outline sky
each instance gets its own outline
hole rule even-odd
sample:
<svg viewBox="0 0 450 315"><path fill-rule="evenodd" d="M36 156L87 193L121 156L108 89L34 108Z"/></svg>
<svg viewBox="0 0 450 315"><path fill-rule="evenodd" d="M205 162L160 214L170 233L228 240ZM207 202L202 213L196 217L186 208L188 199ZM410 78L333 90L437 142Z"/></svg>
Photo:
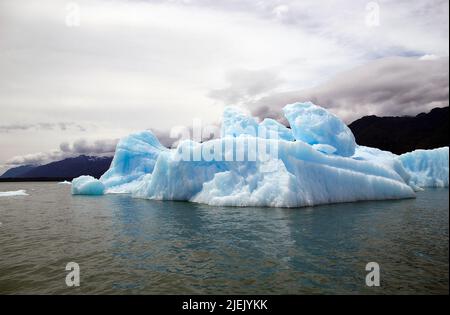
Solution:
<svg viewBox="0 0 450 315"><path fill-rule="evenodd" d="M281 108L288 103L310 100L330 110L348 123L365 115L414 115L438 107L448 106L449 92L449 9L447 1L397 0L393 1L241 0L93 0L83 1L41 0L0 0L0 173L11 167L24 164L40 164L80 154L95 155L112 155L118 139L138 130L152 129L166 145L170 145L169 131L176 126L192 126L194 119L200 119L203 124L219 124L224 105L244 106L259 118L272 117L282 121Z"/></svg>

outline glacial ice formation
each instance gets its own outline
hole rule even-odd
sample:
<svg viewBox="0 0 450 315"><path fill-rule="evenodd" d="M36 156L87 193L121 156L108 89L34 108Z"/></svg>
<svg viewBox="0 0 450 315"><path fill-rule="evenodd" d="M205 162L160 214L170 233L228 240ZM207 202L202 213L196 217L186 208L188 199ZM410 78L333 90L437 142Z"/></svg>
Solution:
<svg viewBox="0 0 450 315"><path fill-rule="evenodd" d="M261 127L266 129L266 134L265 132L264 138L270 138L266 136L265 135L271 134L269 133L271 132L275 132L279 139L282 140L291 141L295 141L295 139L291 129L289 129L280 123L275 120L269 118L265 118L259 125Z"/></svg>
<svg viewBox="0 0 450 315"><path fill-rule="evenodd" d="M111 167L99 180L84 176L73 180L72 194L128 193L137 198L164 200L183 200L221 206L251 206L296 207L330 203L370 200L413 198L420 186L448 186L448 147L424 153L416 151L400 156L384 151L357 145L353 135L344 123L324 109L309 102L286 105L284 111L292 130L271 119L266 119L261 123L237 107L226 107L222 121L221 138L200 143L190 140L181 141L176 149L166 149L149 130L128 136L119 142Z"/></svg>
<svg viewBox="0 0 450 315"><path fill-rule="evenodd" d="M221 137L231 136L234 137L245 134L255 136L258 126L256 119L252 117L241 109L237 107L233 106L229 106L224 109L222 120Z"/></svg>
<svg viewBox="0 0 450 315"><path fill-rule="evenodd" d="M335 154L347 157L353 155L356 147L355 139L351 131L340 119L323 108L308 102L304 103L298 103L290 104L284 107L283 111L293 131L294 136L296 140L303 141L311 145L318 144L325 144L335 148Z"/></svg>
<svg viewBox="0 0 450 315"><path fill-rule="evenodd" d="M105 191L105 187L103 183L99 180L91 176L81 176L72 180L72 194L75 195L103 195Z"/></svg>
<svg viewBox="0 0 450 315"><path fill-rule="evenodd" d="M147 130L138 133L132 134L120 140L116 148L115 155L109 170L99 179L111 193L131 193L133 186L129 184L140 180L147 174L151 174L153 170L160 152L169 150L163 146L152 132Z"/></svg>
<svg viewBox="0 0 450 315"><path fill-rule="evenodd" d="M23 196L27 196L30 194L26 193L26 190L18 190L16 191L8 191L0 192L0 197L6 197Z"/></svg>
<svg viewBox="0 0 450 315"><path fill-rule="evenodd" d="M431 150L418 150L400 155L398 158L406 169L411 175L410 183L419 187L449 187L449 146Z"/></svg>

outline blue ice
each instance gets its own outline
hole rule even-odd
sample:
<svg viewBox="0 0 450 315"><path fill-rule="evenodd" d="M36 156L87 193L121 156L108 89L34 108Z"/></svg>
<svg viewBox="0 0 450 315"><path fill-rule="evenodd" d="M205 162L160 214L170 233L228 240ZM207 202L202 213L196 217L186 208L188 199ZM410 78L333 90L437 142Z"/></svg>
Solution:
<svg viewBox="0 0 450 315"><path fill-rule="evenodd" d="M78 194L128 193L137 198L160 200L182 200L220 206L244 206L297 207L350 201L415 198L415 190L425 186L439 186L448 187L448 147L425 152L414 152L399 156L382 150L357 145L351 131L340 119L323 108L308 102L287 105L283 110L291 128L271 119L266 119L260 122L246 111L236 107L226 107L222 121L221 138L200 143L190 140L181 141L176 149L165 148L151 131L145 131L127 136L119 142L111 167L99 180L83 176L73 181L72 192Z"/></svg>

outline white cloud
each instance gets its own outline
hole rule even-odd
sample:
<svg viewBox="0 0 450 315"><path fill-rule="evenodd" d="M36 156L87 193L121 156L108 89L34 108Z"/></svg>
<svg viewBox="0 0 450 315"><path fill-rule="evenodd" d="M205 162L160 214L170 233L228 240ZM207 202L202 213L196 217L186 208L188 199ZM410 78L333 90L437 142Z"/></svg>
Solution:
<svg viewBox="0 0 450 315"><path fill-rule="evenodd" d="M80 155L97 156L112 156L114 153L118 140L119 139L102 139L91 142L84 139L77 139L74 143L62 142L59 147L59 149L50 150L50 151L27 154L15 156L5 162L4 168L12 167L20 165L40 165L64 159L70 157L75 157Z"/></svg>
<svg viewBox="0 0 450 315"><path fill-rule="evenodd" d="M426 54L419 58L421 60L435 60L439 59L439 57L433 54Z"/></svg>

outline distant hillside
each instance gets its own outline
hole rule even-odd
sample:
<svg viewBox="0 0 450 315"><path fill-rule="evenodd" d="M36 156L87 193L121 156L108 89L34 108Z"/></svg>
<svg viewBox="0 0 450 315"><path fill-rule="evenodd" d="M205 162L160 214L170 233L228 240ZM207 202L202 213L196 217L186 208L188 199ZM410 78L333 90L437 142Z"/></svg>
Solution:
<svg viewBox="0 0 450 315"><path fill-rule="evenodd" d="M414 117L388 117L366 116L355 121L349 125L356 138L356 142L361 145L373 147L399 154L419 149L431 149L445 146L449 146L449 107L443 108L436 108L428 113L422 113Z"/></svg>
<svg viewBox="0 0 450 315"><path fill-rule="evenodd" d="M74 158L68 158L61 161L53 162L45 165L37 166L24 166L11 169L4 173L0 178L1 179L11 178L12 179L25 179L29 180L34 178L42 180L43 179L71 179L83 175L89 175L98 178L108 169L112 161L112 157L94 157L82 155Z"/></svg>
<svg viewBox="0 0 450 315"><path fill-rule="evenodd" d="M0 178L14 178L20 176L25 173L36 167L35 165L23 165L25 166L20 166L12 168L6 171Z"/></svg>

